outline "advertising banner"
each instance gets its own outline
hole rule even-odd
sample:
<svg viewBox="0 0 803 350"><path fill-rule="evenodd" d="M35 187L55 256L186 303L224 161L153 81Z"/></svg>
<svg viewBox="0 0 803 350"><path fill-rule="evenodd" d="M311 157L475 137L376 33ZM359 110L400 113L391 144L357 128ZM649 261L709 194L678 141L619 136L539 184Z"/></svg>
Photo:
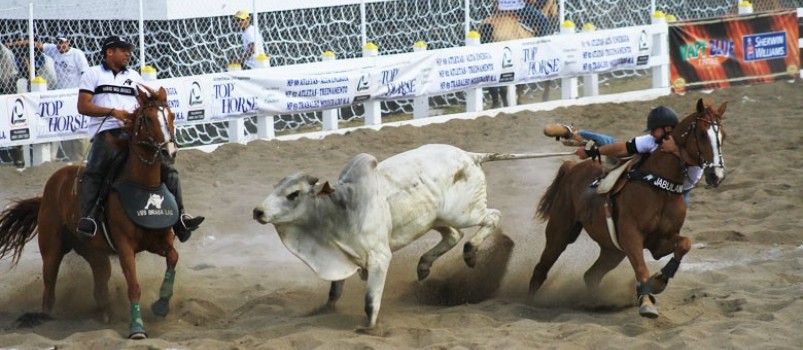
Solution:
<svg viewBox="0 0 803 350"><path fill-rule="evenodd" d="M3 96L0 102L0 106L5 117L0 124L0 145L5 146L27 144L31 143L35 140L37 119L34 115L37 104L32 98L32 94L18 94L16 95L7 95Z"/></svg>
<svg viewBox="0 0 803 350"><path fill-rule="evenodd" d="M735 85L771 82L777 80L798 77L800 64L798 21L795 11L786 11L729 17L711 20L691 21L674 23L669 25L671 74L670 80L674 92L680 92L690 89L709 89Z"/></svg>
<svg viewBox="0 0 803 350"><path fill-rule="evenodd" d="M67 89L69 90L58 90L50 92L42 92L38 94L39 100L31 103L38 106L32 115L35 120L36 129L35 136L37 141L58 141L67 138L74 138L88 136L87 126L89 121L89 117L79 114L77 110L77 102L78 90Z"/></svg>
<svg viewBox="0 0 803 350"><path fill-rule="evenodd" d="M175 125L217 122L258 115L290 114L338 108L371 101L401 100L424 96L442 95L468 89L507 84L516 84L579 76L647 66L650 58L653 33L667 27L640 26L627 28L577 33L411 53L322 62L148 81L144 83L154 89L164 88L167 92L167 103L175 116ZM77 112L78 90L59 90L47 92L0 96L0 107L7 117L0 121L0 147L41 142L52 142L88 136L86 128L89 119ZM742 40L754 50L744 58L750 64L763 64L797 41L779 34L780 29L746 37Z"/></svg>

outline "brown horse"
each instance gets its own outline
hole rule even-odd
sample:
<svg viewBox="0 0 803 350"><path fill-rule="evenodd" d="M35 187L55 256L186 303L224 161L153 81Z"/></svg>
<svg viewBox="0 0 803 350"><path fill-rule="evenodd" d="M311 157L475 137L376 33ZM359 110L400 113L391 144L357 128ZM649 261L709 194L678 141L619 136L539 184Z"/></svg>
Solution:
<svg viewBox="0 0 803 350"><path fill-rule="evenodd" d="M43 263L43 282L42 313L28 313L20 318L21 324L31 326L49 319L55 300L55 287L60 264L67 253L74 250L90 264L94 279L94 298L103 311L104 321L109 322L109 282L111 271L109 255L117 254L127 283L130 306L130 321L129 338L136 339L146 338L139 305L141 292L137 278L135 254L144 250L165 257L167 268L158 299L152 306L152 312L163 317L169 312L169 301L172 295L178 254L173 245L174 235L170 227L162 229L147 229L137 225L130 219L122 202L120 190L109 191L105 209L98 219L101 227L108 227L108 236L100 228L94 238L87 242L80 241L75 231L79 216L77 195L78 177L84 167L66 166L53 173L47 182L42 196L18 201L0 213L0 258L12 253L14 264L18 263L24 245L38 232L38 241ZM175 153L173 123L174 117L166 102L166 92L164 88L156 92L146 87L151 97L139 88L138 100L140 107L129 116L124 129L130 136L128 142L115 142L118 147L127 148L128 156L114 181L114 187L127 182L143 188L153 189L161 186L160 161L174 161Z"/></svg>
<svg viewBox="0 0 803 350"><path fill-rule="evenodd" d="M615 267L626 257L634 269L637 285L637 295L641 316L653 318L658 316L654 295L663 291L670 278L674 276L683 257L691 248L691 240L679 234L685 219L686 207L681 189L686 175L686 167L694 165L702 167L709 173L706 179L710 185L718 186L724 178L724 164L721 147L725 132L722 122L727 103L723 103L717 111L700 98L695 112L681 120L671 134L681 150L682 158L658 149L646 158L638 168L619 181L626 181L622 188L609 196L599 194L588 185L603 174L603 167L598 162L590 160L578 163L568 161L563 163L554 180L541 199L536 214L541 220L547 220L545 248L530 280L530 296L542 286L550 269L568 245L576 240L584 228L601 249L598 259L583 275L588 290L596 289L604 275ZM649 250L655 260L674 252L673 257L660 272L650 277L644 258L643 249ZM606 205L613 220L614 233L610 233L606 216Z"/></svg>

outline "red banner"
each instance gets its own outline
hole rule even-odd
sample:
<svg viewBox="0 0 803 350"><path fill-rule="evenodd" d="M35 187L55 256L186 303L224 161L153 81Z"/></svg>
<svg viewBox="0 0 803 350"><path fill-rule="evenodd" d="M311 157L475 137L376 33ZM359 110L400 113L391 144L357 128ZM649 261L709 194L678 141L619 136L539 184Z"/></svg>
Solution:
<svg viewBox="0 0 803 350"><path fill-rule="evenodd" d="M670 78L673 92L681 92L690 89L707 89L725 87L732 85L763 83L798 77L800 64L798 21L795 10L720 18L716 19L677 22L669 25L671 74Z"/></svg>

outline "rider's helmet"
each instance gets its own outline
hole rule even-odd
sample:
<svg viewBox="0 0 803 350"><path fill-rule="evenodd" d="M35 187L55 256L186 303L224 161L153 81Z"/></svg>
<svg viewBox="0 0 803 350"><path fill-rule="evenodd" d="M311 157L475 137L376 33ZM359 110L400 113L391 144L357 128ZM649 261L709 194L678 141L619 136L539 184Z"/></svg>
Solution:
<svg viewBox="0 0 803 350"><path fill-rule="evenodd" d="M677 116L674 110L668 107L664 106L658 106L651 110L648 115L647 128L643 131L647 132L652 130L656 128L667 126L676 126L679 121Z"/></svg>

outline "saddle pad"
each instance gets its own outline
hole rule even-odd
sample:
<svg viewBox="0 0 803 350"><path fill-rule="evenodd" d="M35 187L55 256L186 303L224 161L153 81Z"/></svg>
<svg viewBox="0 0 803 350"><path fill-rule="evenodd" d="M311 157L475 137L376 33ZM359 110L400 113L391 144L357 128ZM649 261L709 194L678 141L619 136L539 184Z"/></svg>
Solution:
<svg viewBox="0 0 803 350"><path fill-rule="evenodd" d="M595 191L599 194L605 194L611 191L614 187L618 180L625 171L631 168L631 167L639 157L633 157L610 171L600 182Z"/></svg>
<svg viewBox="0 0 803 350"><path fill-rule="evenodd" d="M179 220L179 210L174 196L169 192L164 184L157 188L144 187L133 183L120 181L113 184L113 189L117 191L121 200L123 206L130 219L136 224L147 229L163 229L171 227Z"/></svg>

